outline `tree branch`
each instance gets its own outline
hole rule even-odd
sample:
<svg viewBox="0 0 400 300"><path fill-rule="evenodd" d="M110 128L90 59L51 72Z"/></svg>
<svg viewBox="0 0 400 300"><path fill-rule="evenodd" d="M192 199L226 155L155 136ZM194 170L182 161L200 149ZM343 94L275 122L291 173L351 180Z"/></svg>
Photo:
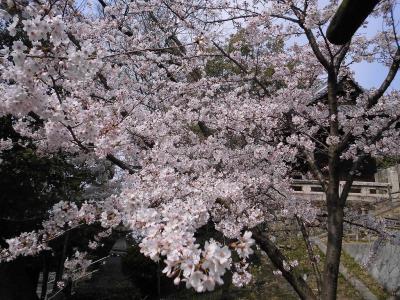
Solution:
<svg viewBox="0 0 400 300"><path fill-rule="evenodd" d="M288 271L284 268L284 262L288 262L287 258L284 255L274 244L267 236L267 235L259 230L254 229L252 232L253 233L253 237L260 247L268 256L273 264L277 268L281 271L283 276L289 283L294 289L301 299L312 300L316 300L317 298L312 290L298 273L296 270L292 269Z"/></svg>
<svg viewBox="0 0 400 300"><path fill-rule="evenodd" d="M297 23L304 32L311 47L314 54L318 60L324 67L328 73L331 68L331 65L322 53L320 49L313 33L311 29L307 28L304 23L305 17L306 17L305 12L301 10L293 5L291 5L292 10L295 15L298 19Z"/></svg>
<svg viewBox="0 0 400 300"><path fill-rule="evenodd" d="M395 77L400 66L400 48L398 48L390 68L386 77L379 88L375 91L375 93L368 98L367 110L368 109L369 109L377 103L380 98L385 92L392 82Z"/></svg>
<svg viewBox="0 0 400 300"><path fill-rule="evenodd" d="M107 154L106 158L111 162L119 167L124 170L126 170L130 173L128 174L133 174L135 173L143 167L139 166L132 166L115 157L115 156L111 154Z"/></svg>
<svg viewBox="0 0 400 300"><path fill-rule="evenodd" d="M296 214L296 219L300 228L306 247L310 262L313 268L314 274L316 278L317 288L319 293L321 293L322 285L322 279L320 271L318 266L318 262L314 253L313 248L309 239L309 235L305 224L302 219L298 216Z"/></svg>
<svg viewBox="0 0 400 300"><path fill-rule="evenodd" d="M341 47L341 48L334 56L334 58L337 54L336 62L335 60L334 64L336 72L338 72L341 65L350 47L350 42L347 43Z"/></svg>
<svg viewBox="0 0 400 300"><path fill-rule="evenodd" d="M317 165L313 156L311 153L305 150L301 151L305 154L306 160L311 169L312 172L319 182L325 192L327 189L326 182L324 177L321 171Z"/></svg>
<svg viewBox="0 0 400 300"><path fill-rule="evenodd" d="M248 74L248 73L247 69L230 55L220 46L215 42L213 40L213 45L227 58L233 62L244 74ZM264 91L264 92L268 94L268 90L264 84L256 77L254 75L253 79Z"/></svg>

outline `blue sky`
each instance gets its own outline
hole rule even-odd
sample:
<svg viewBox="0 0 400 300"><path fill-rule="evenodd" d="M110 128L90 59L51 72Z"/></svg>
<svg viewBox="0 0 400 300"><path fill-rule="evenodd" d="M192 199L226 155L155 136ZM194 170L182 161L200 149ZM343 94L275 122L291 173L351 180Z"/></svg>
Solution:
<svg viewBox="0 0 400 300"><path fill-rule="evenodd" d="M379 87L388 73L389 68L377 62L374 63L363 62L359 63L353 63L350 67L354 72L355 79L362 87L367 89ZM374 36L377 32L382 30L383 21L382 18L377 18L370 16L367 19L367 24L359 29L356 33L362 35L369 37ZM400 1L396 0L397 3L394 14L398 35L400 35ZM400 90L400 70L388 89L388 91L395 90L393 89ZM301 44L308 42L304 35L300 37L297 37L290 41L289 44L295 41ZM318 5L322 8L329 2L326 0L319 0ZM324 29L326 31L328 23Z"/></svg>
<svg viewBox="0 0 400 300"><path fill-rule="evenodd" d="M364 63L355 64L352 68L355 73L355 77L357 81L362 87L367 88L375 88L379 86L384 79L388 71L388 68L378 63L370 63L362 62ZM395 89L400 89L400 76L398 72L396 76L389 89L389 91Z"/></svg>
<svg viewBox="0 0 400 300"><path fill-rule="evenodd" d="M388 71L388 67L378 63L371 63L364 62L355 64L351 67L355 73L356 79L360 85L366 88L375 88L379 86L384 79ZM359 29L357 33L366 34L364 35L371 36L373 35L382 28L382 19L375 18L371 16L367 18L368 23L366 27ZM396 76L389 89L390 90L396 89L400 89L400 76L399 71ZM397 4L394 15L396 19L398 32L400 32L400 28L399 24L400 20L400 6Z"/></svg>

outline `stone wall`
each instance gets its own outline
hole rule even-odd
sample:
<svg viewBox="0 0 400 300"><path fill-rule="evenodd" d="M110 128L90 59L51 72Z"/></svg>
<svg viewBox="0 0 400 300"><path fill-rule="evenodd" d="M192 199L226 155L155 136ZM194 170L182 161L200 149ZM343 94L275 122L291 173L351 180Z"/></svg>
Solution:
<svg viewBox="0 0 400 300"><path fill-rule="evenodd" d="M400 288L400 246L386 244L380 247L379 249L368 263L368 259L371 258L370 251L373 243L347 243L343 245L344 251L354 258L359 263L362 265L366 265L368 271L375 280L377 280L387 291L391 292ZM400 291L396 294L400 296Z"/></svg>

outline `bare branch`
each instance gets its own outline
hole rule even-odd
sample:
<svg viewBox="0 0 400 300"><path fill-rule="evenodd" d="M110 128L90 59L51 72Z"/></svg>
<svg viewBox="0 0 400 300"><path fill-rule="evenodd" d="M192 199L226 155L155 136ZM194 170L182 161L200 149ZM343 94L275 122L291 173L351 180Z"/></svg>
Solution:
<svg viewBox="0 0 400 300"><path fill-rule="evenodd" d="M304 148L302 152L303 152L306 158L306 160L311 169L312 172L319 182L325 192L327 189L327 185L324 177L320 169L317 165L314 158L314 155L308 151L307 152Z"/></svg>
<svg viewBox="0 0 400 300"><path fill-rule="evenodd" d="M119 167L124 170L128 171L130 175L135 173L143 167L139 166L133 166L128 164L117 158L113 155L111 154L107 154L106 158L111 162Z"/></svg>
<svg viewBox="0 0 400 300"><path fill-rule="evenodd" d="M301 299L312 300L316 300L317 298L312 290L298 273L295 269L286 270L284 266L284 262L288 263L288 259L284 255L275 245L268 237L267 235L259 230L254 229L252 232L255 240L260 247L268 256L275 267L279 269L282 273L283 277L287 280L297 293Z"/></svg>
<svg viewBox="0 0 400 300"><path fill-rule="evenodd" d="M248 74L248 72L246 68L230 55L220 46L215 42L213 40L213 45L227 58L235 64L244 74ZM268 93L268 90L266 86L255 76L253 78L254 82L255 82L263 89L265 93Z"/></svg>
<svg viewBox="0 0 400 300"><path fill-rule="evenodd" d="M322 279L320 271L318 266L318 262L314 253L314 252L313 248L309 239L309 235L305 224L303 220L298 216L296 214L296 219L299 225L306 247L310 261L311 264L313 268L314 274L316 278L317 288L319 293L321 293L322 283Z"/></svg>
<svg viewBox="0 0 400 300"><path fill-rule="evenodd" d="M388 73L386 77L379 88L375 91L375 93L368 98L367 110L368 109L369 109L375 105L383 94L385 93L387 89L390 85L395 77L400 66L400 48L398 48L392 63L389 69Z"/></svg>
<svg viewBox="0 0 400 300"><path fill-rule="evenodd" d="M339 69L350 47L350 42L349 42L345 44L340 48L340 49L334 56L334 57L337 56L335 62L334 61L335 67L337 73Z"/></svg>

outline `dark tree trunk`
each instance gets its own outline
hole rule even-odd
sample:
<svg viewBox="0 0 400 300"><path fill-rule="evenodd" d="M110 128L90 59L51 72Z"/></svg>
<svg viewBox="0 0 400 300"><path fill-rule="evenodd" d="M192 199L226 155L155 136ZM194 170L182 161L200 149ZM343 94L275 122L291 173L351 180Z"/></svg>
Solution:
<svg viewBox="0 0 400 300"><path fill-rule="evenodd" d="M343 206L340 200L339 189L339 170L338 170L340 158L339 150L337 144L333 143L329 145L328 158L329 182L326 192L325 190L327 200L326 205L328 217L327 218L327 229L328 233L327 248L323 278L322 293L322 299L327 300L335 300L337 292L337 285L339 273L339 268L342 244L343 226ZM339 137L338 109L337 90L337 76L334 70L328 71L328 94L329 114L330 136L335 137Z"/></svg>
<svg viewBox="0 0 400 300"><path fill-rule="evenodd" d="M343 227L343 209L339 204L339 198L337 193L332 193L328 192L328 213L327 226L328 234L327 247L324 272L323 277L322 299L331 300L335 300L337 292L337 285L339 273L339 268L342 245Z"/></svg>

